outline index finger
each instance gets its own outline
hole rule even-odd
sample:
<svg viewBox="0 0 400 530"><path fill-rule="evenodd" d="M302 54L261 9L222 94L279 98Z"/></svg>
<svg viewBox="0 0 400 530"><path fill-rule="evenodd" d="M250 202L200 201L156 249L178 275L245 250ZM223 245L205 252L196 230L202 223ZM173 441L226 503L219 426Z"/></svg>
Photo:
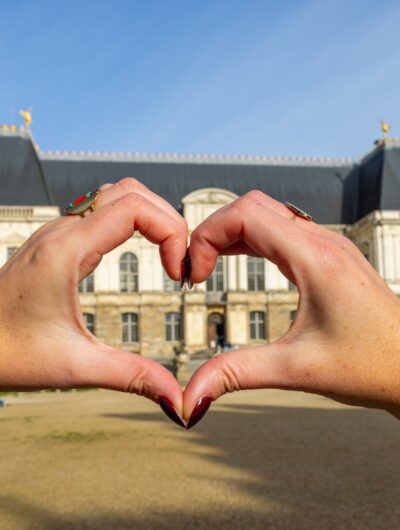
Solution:
<svg viewBox="0 0 400 530"><path fill-rule="evenodd" d="M74 241L72 250L76 253L76 249L80 248L80 258L86 270L81 270L82 277L90 273L100 261L102 256L120 245L131 237L136 230L153 243L160 245L160 254L164 267L172 278L178 280L180 275L180 264L186 253L187 239L187 226L170 215L139 193L129 193L117 199L110 202L72 225L70 232L70 242ZM82 245L76 244L76 237L81 241Z"/></svg>
<svg viewBox="0 0 400 530"><path fill-rule="evenodd" d="M221 210L217 211L196 228L191 236L190 247L190 254L192 261L192 281L196 283L202 282L211 274L219 254L232 245L244 242L254 251L255 255L263 256L275 264L287 278L298 286L303 276L302 272L311 270L314 265L312 238L318 237L300 228L294 223L271 208L265 205L261 192L255 191L248 193ZM305 247L308 251L304 252Z"/></svg>

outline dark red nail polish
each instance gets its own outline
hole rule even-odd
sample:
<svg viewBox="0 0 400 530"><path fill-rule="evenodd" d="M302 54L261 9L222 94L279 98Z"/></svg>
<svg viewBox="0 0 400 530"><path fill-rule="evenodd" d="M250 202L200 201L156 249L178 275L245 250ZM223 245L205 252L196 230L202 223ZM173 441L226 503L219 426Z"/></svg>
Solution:
<svg viewBox="0 0 400 530"><path fill-rule="evenodd" d="M208 397L202 397L198 402L194 408L189 420L186 426L186 429L190 429L193 427L201 420L208 410L212 402L212 399Z"/></svg>
<svg viewBox="0 0 400 530"><path fill-rule="evenodd" d="M168 417L170 419L177 424L182 427L185 428L185 424L175 410L171 402L166 398L162 397L159 401L160 406L163 411Z"/></svg>
<svg viewBox="0 0 400 530"><path fill-rule="evenodd" d="M182 288L185 282L186 278L186 269L185 258L181 261L180 274L180 287Z"/></svg>
<svg viewBox="0 0 400 530"><path fill-rule="evenodd" d="M188 284L188 287L191 288L191 282L190 278L191 274L191 260L189 252L189 248L187 248L186 256L185 257L186 275L186 280Z"/></svg>
<svg viewBox="0 0 400 530"><path fill-rule="evenodd" d="M184 258L181 263L180 282L181 289L186 281L188 284L189 289L190 289L192 285L190 281L191 269L191 262L189 253L189 249L188 247Z"/></svg>

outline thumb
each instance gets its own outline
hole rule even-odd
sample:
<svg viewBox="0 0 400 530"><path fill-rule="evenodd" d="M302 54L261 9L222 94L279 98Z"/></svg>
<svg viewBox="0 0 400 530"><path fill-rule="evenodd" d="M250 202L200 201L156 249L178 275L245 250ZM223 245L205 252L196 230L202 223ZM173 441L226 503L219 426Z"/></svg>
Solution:
<svg viewBox="0 0 400 530"><path fill-rule="evenodd" d="M205 363L194 373L187 386L184 393L183 416L188 422L188 429L195 425L207 411L210 403L225 393L239 390L265 388L295 388L295 383L291 374L292 370L287 346L280 342L271 344L222 353L214 357Z"/></svg>
<svg viewBox="0 0 400 530"><path fill-rule="evenodd" d="M184 427L181 417L182 411L182 390L178 382L171 373L161 364L141 355L120 350L101 344L92 344L85 356L81 355L77 369L78 377L78 386L92 386L136 394L150 399L160 405L162 409L172 421Z"/></svg>

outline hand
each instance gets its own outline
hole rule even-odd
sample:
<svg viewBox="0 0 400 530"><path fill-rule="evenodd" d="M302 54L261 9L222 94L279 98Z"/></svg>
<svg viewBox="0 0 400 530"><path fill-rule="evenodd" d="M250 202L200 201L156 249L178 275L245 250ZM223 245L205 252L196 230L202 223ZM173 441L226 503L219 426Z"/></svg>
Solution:
<svg viewBox="0 0 400 530"><path fill-rule="evenodd" d="M182 409L182 391L177 381L164 367L144 357L116 349L101 343L86 329L79 303L78 283L95 269L104 255L131 237L136 229L151 242L160 244L160 255L166 271L175 280L179 280L181 259L185 256L187 241L187 225L183 218L166 202L137 181L127 178L114 185L104 185L96 203L96 210L84 218L77 216L62 217L41 227L0 270L0 389L26 389L92 387L101 387L140 394L156 401L166 398L178 412Z"/></svg>
<svg viewBox="0 0 400 530"><path fill-rule="evenodd" d="M216 212L195 229L191 236L190 253L192 264L192 282L202 282L209 276L215 265L218 255L245 254L264 257L276 264L282 273L299 288L299 303L296 318L285 335L271 344L221 354L201 366L191 379L184 393L184 418L188 418L202 397L214 400L225 393L243 389L274 388L298 390L324 395L345 403L385 409L400 416L400 305L398 299L350 240L298 216L292 221L293 214L286 206L255 190ZM210 403L205 399L194 413L199 420Z"/></svg>

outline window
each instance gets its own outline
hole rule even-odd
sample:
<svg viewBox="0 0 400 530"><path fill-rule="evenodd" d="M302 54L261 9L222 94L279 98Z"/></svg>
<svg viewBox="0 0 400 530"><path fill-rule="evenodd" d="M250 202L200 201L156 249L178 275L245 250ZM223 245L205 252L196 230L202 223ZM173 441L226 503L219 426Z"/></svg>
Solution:
<svg viewBox="0 0 400 530"><path fill-rule="evenodd" d="M93 335L95 332L95 319L94 314L90 313L83 313L84 320L87 328Z"/></svg>
<svg viewBox="0 0 400 530"><path fill-rule="evenodd" d="M169 313L166 313L165 318L165 331L166 341L180 341L182 337L181 328L181 314L177 312L173 312Z"/></svg>
<svg viewBox="0 0 400 530"><path fill-rule="evenodd" d="M172 280L171 280L164 270L163 272L163 287L165 292L180 292L181 288L180 287L180 282Z"/></svg>
<svg viewBox="0 0 400 530"><path fill-rule="evenodd" d="M130 343L139 341L138 324L138 315L135 313L122 313L122 343Z"/></svg>
<svg viewBox="0 0 400 530"><path fill-rule="evenodd" d="M248 271L248 291L265 291L265 278L264 259L257 257L248 257L247 263Z"/></svg>
<svg viewBox="0 0 400 530"><path fill-rule="evenodd" d="M223 272L224 264L222 256L219 256L214 270L207 280L206 288L208 292L224 292L224 274Z"/></svg>
<svg viewBox="0 0 400 530"><path fill-rule="evenodd" d="M120 288L121 292L134 292L138 291L138 260L135 254L129 252L125 252L120 258L120 262L119 266L120 270Z"/></svg>
<svg viewBox="0 0 400 530"><path fill-rule="evenodd" d="M265 313L261 311L250 312L250 338L254 340L260 340L265 339Z"/></svg>
<svg viewBox="0 0 400 530"><path fill-rule="evenodd" d="M85 277L79 284L78 289L80 293L89 293L94 292L94 274L92 273Z"/></svg>
<svg viewBox="0 0 400 530"><path fill-rule="evenodd" d="M7 247L7 260L8 260L18 251L19 247L15 246L11 246L13 247Z"/></svg>

